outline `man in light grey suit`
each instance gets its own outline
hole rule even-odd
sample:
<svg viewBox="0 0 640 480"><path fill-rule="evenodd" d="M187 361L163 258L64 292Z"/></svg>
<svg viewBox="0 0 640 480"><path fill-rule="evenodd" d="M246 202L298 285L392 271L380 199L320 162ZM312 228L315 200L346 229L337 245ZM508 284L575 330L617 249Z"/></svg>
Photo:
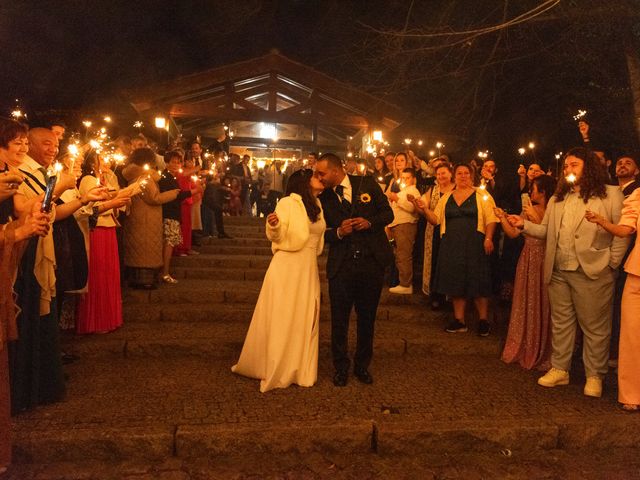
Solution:
<svg viewBox="0 0 640 480"><path fill-rule="evenodd" d="M587 379L583 394L599 398L602 393L602 379L607 374L611 325L612 304L615 273L626 251L628 240L614 237L595 224L589 222L584 218L587 211L598 213L614 224L619 220L624 196L618 187L606 185L606 173L593 152L584 148L574 148L566 154L564 165L564 179L560 180L556 192L549 202L542 224L535 224L516 216L510 216L509 221L515 226L522 228L524 234L546 240L544 279L548 287L551 308L552 340L551 368L537 383L546 387L569 384L569 372L575 340L577 322L584 333L583 360Z"/></svg>

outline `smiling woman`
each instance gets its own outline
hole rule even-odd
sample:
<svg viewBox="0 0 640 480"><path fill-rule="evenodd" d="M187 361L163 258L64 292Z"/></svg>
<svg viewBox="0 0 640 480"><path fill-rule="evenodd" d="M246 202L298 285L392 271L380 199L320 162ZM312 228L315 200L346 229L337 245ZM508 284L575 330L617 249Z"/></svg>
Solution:
<svg viewBox="0 0 640 480"><path fill-rule="evenodd" d="M1 123L0 128L0 171L6 170L10 167L14 168L18 168L22 162L29 149L29 144L27 136L28 132L26 125L20 123L12 120L6 120Z"/></svg>

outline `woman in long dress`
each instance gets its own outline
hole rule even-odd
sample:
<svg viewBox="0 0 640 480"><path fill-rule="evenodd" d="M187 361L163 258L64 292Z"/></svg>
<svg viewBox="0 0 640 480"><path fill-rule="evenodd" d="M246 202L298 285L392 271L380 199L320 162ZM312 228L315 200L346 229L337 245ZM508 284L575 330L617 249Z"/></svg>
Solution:
<svg viewBox="0 0 640 480"><path fill-rule="evenodd" d="M425 295L429 296L432 309L438 309L444 301L444 297L434 291L433 276L438 255L440 240L440 230L439 225L433 225L427 221L424 238L424 246L422 290ZM439 162L435 168L436 183L420 198L415 200L415 204L420 215L427 216L423 211L426 209L433 211L442 196L452 191L455 186L453 182L453 167L447 162Z"/></svg>
<svg viewBox="0 0 640 480"><path fill-rule="evenodd" d="M524 246L517 264L508 333L501 359L506 363L518 363L525 369L535 368L545 371L549 369L550 346L550 306L543 274L545 249L545 241L526 236ZM535 223L541 223L549 200L555 191L555 180L550 176L545 175L533 178L529 195L534 205L523 205L523 212L526 218ZM516 238L520 232L510 225L504 211L496 208L496 214L500 220L505 234L511 238Z"/></svg>
<svg viewBox="0 0 640 480"><path fill-rule="evenodd" d="M235 373L252 378L260 379L260 391L265 392L274 388L285 388L294 383L300 386L309 387L314 385L317 379L319 333L320 285L317 258L322 252L324 231L326 226L317 196L322 192L323 186L312 174L311 170L299 170L290 177L287 187L287 196L278 202L275 212L267 217L266 235L272 242L273 257L266 274L239 360L231 369Z"/></svg>

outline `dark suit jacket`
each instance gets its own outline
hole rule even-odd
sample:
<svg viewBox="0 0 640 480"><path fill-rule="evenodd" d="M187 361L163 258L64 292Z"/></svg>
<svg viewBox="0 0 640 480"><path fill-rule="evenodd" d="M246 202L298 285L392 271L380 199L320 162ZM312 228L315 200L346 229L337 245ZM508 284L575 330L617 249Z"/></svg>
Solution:
<svg viewBox="0 0 640 480"><path fill-rule="evenodd" d="M352 188L352 204L351 211L347 211L341 204L339 199L333 189L327 189L320 196L327 228L325 232L325 241L330 247L327 265L327 276L330 280L337 274L344 260L356 250L362 251L365 255L373 257L383 268L393 261L393 252L384 231L384 227L392 222L394 217L387 198L373 178L369 176L349 176ZM337 235L337 229L346 218L363 217L371 223L371 228L360 232L355 231L341 240Z"/></svg>

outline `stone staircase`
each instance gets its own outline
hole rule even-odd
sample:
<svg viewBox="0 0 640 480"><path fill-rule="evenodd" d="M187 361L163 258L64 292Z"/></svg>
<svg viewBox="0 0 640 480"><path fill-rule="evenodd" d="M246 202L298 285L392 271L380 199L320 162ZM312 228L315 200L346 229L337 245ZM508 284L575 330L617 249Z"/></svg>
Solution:
<svg viewBox="0 0 640 480"><path fill-rule="evenodd" d="M64 336L64 349L81 357L67 368L69 393L65 401L18 416L14 422L16 462L23 463L136 460L157 462L170 458L219 458L231 455L323 452L436 453L454 450L545 449L573 445L632 446L640 432L640 416L623 416L616 410L614 386L609 378L606 398L600 401L583 398L579 380L564 388L545 390L535 385L536 374L499 361L505 325L497 325L492 336L482 339L473 334L447 335L442 330L447 314L430 312L422 294L399 296L383 292L377 317L372 387L361 385L352 378L346 389L336 389L331 381L329 302L323 271L327 256L319 257L323 281L320 346L319 380L313 388L296 387L259 394L258 381L236 376L229 371L238 356L271 255L269 242L264 238L264 220L225 217L225 227L234 240L214 239L200 249L201 255L174 259L174 270L179 283L151 291L123 290L125 327L108 335Z"/></svg>

